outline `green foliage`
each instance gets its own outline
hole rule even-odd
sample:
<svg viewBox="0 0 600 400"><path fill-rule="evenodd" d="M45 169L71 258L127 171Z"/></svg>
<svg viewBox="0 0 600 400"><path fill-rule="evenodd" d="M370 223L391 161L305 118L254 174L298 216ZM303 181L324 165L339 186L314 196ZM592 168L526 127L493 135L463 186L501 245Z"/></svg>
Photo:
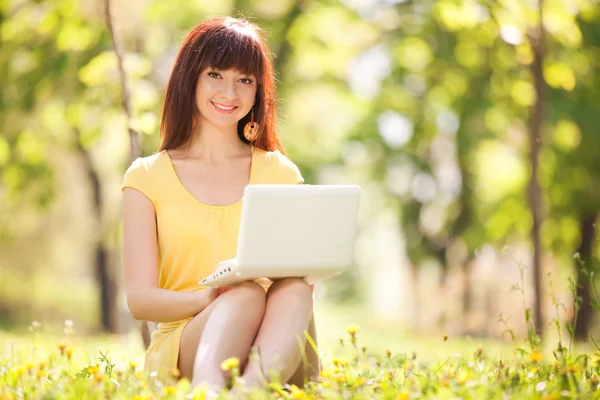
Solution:
<svg viewBox="0 0 600 400"><path fill-rule="evenodd" d="M263 389L247 390L240 380L239 362L235 359L225 360L220 367L231 372L229 388L218 394L218 398L227 399L256 398L308 399L312 398L333 399L355 398L362 399L461 398L468 399L511 397L541 399L561 398L565 396L575 398L597 398L600 369L600 353L575 355L563 347L556 349L547 361L541 352L521 349L513 355L497 359L488 355L484 347L475 347L470 354L459 354L439 360L423 361L416 353L376 354L360 346L360 327L352 325L347 327L348 337L342 340L331 359L323 360L323 370L317 380L307 382L303 387L280 383L275 374ZM20 395L33 399L53 398L72 399L86 398L139 399L205 399L213 395L205 385L192 388L188 380L179 378L179 371L172 371L166 382L159 382L145 375L135 361L113 361L107 352L100 351L98 356L92 356L77 337L70 334L57 344L40 340L34 328L30 337L18 341L0 357L0 396L4 399L13 399ZM450 345L445 337L440 346Z"/></svg>

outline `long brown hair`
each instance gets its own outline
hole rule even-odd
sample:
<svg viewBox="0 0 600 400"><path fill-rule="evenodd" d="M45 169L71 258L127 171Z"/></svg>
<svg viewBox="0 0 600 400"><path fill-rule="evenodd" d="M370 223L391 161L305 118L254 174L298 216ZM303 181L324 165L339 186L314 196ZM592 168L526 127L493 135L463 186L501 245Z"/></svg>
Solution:
<svg viewBox="0 0 600 400"><path fill-rule="evenodd" d="M233 69L248 75L254 75L257 80L257 91L254 112L255 121L259 123L258 139L252 144L257 147L267 151L280 150L283 154L283 147L275 129L276 112L275 101L275 81L273 65L268 48L262 36L262 31L258 26L243 19L228 17L219 17L206 20L191 30L180 47L167 85L161 123L161 142L159 151L175 149L186 143L191 138L193 117L196 111L195 92L197 81L201 72L209 67L221 70ZM243 128L251 118L250 112L238 122L238 135L243 142L248 143L243 134Z"/></svg>

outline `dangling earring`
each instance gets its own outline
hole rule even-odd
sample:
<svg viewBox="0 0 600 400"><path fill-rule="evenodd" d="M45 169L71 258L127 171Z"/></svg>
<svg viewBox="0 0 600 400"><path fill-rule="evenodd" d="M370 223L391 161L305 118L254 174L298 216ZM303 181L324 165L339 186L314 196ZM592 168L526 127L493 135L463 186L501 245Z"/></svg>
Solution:
<svg viewBox="0 0 600 400"><path fill-rule="evenodd" d="M244 135L245 138L249 141L253 141L257 139L258 133L259 124L256 122L254 122L254 109L252 106L251 117L251 121L246 124L243 131Z"/></svg>

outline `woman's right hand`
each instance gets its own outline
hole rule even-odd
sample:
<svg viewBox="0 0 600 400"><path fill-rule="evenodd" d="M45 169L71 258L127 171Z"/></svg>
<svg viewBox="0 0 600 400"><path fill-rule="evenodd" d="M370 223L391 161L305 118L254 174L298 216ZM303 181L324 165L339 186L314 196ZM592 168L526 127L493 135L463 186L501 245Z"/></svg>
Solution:
<svg viewBox="0 0 600 400"><path fill-rule="evenodd" d="M223 286L225 287L212 288L214 287L209 287L199 292L201 295L202 310L209 305L219 296L229 290L233 289L233 286Z"/></svg>

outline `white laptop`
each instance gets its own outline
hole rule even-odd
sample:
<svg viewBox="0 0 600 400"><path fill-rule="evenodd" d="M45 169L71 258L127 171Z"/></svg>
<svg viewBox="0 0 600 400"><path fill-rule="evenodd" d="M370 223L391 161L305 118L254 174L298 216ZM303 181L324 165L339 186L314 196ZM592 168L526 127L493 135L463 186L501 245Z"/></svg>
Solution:
<svg viewBox="0 0 600 400"><path fill-rule="evenodd" d="M203 286L217 287L234 285L244 281L265 278L275 279L289 277L301 277L311 284L338 274L349 268L353 264L355 234L360 193L360 187L353 185L247 185L244 194L236 258L223 262L218 271L201 280L199 284Z"/></svg>

